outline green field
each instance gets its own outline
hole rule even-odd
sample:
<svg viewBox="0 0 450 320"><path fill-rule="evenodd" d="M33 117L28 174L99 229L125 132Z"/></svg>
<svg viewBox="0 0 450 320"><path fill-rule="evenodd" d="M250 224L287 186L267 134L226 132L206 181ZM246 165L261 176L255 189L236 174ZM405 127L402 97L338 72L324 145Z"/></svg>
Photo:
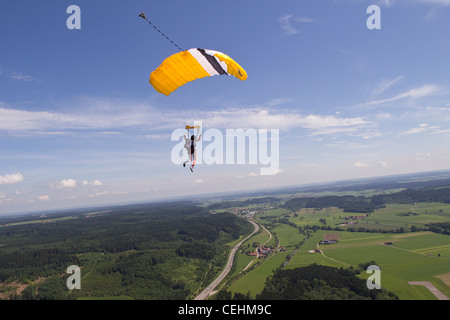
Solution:
<svg viewBox="0 0 450 320"><path fill-rule="evenodd" d="M409 226L424 227L427 223L446 222L450 221L450 204L434 203L419 203L415 205L401 204L390 204L386 205L386 208L380 209L375 212L362 222L358 223L362 226L366 223L385 225L391 225L397 227L411 227ZM407 213L412 212L419 214L417 215L401 216L401 214Z"/></svg>
<svg viewBox="0 0 450 320"><path fill-rule="evenodd" d="M252 298L263 289L266 278L282 265L286 258L306 236L292 225L303 228L314 225L325 228L331 228L331 230L322 230L310 231L310 236L295 253L285 268L295 268L309 265L313 263L337 267L354 268L361 264L373 261L381 268L381 283L382 287L396 294L402 300L432 300L436 298L429 290L422 286L409 285L409 281L428 281L448 297L450 297L450 287L438 277L447 274L447 279L450 278L450 236L426 231L409 232L411 225L422 229L429 223L450 222L450 204L431 202L433 203L399 204L389 204L350 226L354 228L350 233L345 226L339 232L333 229L347 220L343 218L359 214L355 213L346 213L340 208L305 208L292 213L282 209L271 210L257 217L266 217L258 222L270 225L272 234L278 238L280 246L286 246L287 252L278 253L259 261L260 265L236 280L227 289L233 293L239 292L245 294L249 291ZM320 245L323 254L308 252L317 248L317 244L328 233L340 234L340 239L337 244ZM267 234L263 232L248 241L263 241ZM354 232L355 228L361 228L379 230L376 232ZM287 219L291 224L279 223L280 219ZM359 277L366 278L370 275L362 272ZM392 242L392 245L385 245L384 242ZM399 228L403 228L404 232L398 232Z"/></svg>
<svg viewBox="0 0 450 320"><path fill-rule="evenodd" d="M254 298L256 294L260 292L264 287L265 281L268 276L272 275L275 270L286 260L286 256L289 252L275 254L261 261L259 261L261 264L252 270L241 277L236 281L232 283L230 287L227 288L227 290L233 293L239 292L245 294L250 293L250 296Z"/></svg>
<svg viewBox="0 0 450 320"><path fill-rule="evenodd" d="M450 297L450 288L435 276L448 273L450 269L450 245L448 236L426 232L400 234L379 234L352 232L339 232L341 239L338 244L319 246L324 255L317 253L309 253L308 250L314 249L317 243L326 232L318 231L304 245L288 264L287 268L293 268L307 265L314 263L340 267L347 267L351 265L355 267L359 264L371 261L375 261L382 271L382 286L388 290L395 293L402 299L423 299L423 293L421 289L408 284L409 281L429 281L445 294ZM392 246L382 245L386 241L393 242ZM434 299L434 295L428 298Z"/></svg>

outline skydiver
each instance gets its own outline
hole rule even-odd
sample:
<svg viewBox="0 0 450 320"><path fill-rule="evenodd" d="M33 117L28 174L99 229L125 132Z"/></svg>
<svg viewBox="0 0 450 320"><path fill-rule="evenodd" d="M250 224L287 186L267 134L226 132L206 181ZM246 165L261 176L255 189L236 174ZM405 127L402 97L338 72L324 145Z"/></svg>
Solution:
<svg viewBox="0 0 450 320"><path fill-rule="evenodd" d="M196 151L195 146L196 148L196 142L200 141L202 135L200 134L198 138L197 138L193 135L188 139L185 134L184 136L183 136L185 140L185 147L188 153L188 160L187 160L183 163L183 167L185 167L187 163L191 162L192 160L192 164L190 167L191 172L193 172L193 169L195 165L196 159Z"/></svg>

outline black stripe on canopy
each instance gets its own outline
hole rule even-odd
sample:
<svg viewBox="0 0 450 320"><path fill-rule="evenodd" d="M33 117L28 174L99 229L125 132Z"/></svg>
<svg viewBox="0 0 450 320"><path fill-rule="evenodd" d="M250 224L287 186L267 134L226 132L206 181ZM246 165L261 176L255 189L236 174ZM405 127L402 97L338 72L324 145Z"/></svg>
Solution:
<svg viewBox="0 0 450 320"><path fill-rule="evenodd" d="M218 62L215 57L210 55L207 53L206 53L204 49L198 48L197 50L204 56L211 65L219 74L220 75L228 74L222 67Z"/></svg>

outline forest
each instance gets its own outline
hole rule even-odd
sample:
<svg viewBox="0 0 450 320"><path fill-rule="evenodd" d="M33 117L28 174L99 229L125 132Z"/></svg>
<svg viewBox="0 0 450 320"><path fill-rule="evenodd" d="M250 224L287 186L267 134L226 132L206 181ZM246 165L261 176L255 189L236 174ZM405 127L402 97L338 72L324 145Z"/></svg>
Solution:
<svg viewBox="0 0 450 320"><path fill-rule="evenodd" d="M398 298L393 294L388 292L383 289L377 290L369 290L366 284L366 280L359 279L356 275L366 268L362 264L355 269L346 269L314 264L308 266L291 269L278 269L273 276L269 277L266 281L263 291L256 295L256 300L397 300ZM248 295L237 293L232 296L230 292L223 290L216 295L216 300L227 300L232 299L236 300L251 299Z"/></svg>
<svg viewBox="0 0 450 320"><path fill-rule="evenodd" d="M304 208L312 208L335 207L341 208L345 212L370 213L377 209L384 207L384 205L390 203L413 204L416 202L435 202L450 203L450 187L441 188L407 189L399 192L386 194L384 192L380 194L370 196L370 197L346 195L344 196L332 196L310 197L297 197L289 200L284 204L284 208L291 210L298 210Z"/></svg>
<svg viewBox="0 0 450 320"><path fill-rule="evenodd" d="M136 299L186 299L193 289L212 279L226 261L228 248L225 244L251 232L252 228L247 221L227 213L213 214L201 207L184 203L170 203L123 207L93 215L68 213L71 219L46 222L15 225L0 226L0 242L1 246L0 265L0 292L12 299L71 299L90 296L126 296ZM66 285L66 268L71 265L79 265L84 275L87 269L90 280L83 281L82 290L72 290L70 295ZM8 285L15 282L29 284L26 289L20 296L16 296L7 290ZM184 269L191 271L194 278L186 280L183 276L175 274L174 269ZM49 214L45 219L53 218ZM20 222L16 218L11 221Z"/></svg>
<svg viewBox="0 0 450 320"><path fill-rule="evenodd" d="M252 205L268 203L277 203L282 199L275 197L262 197L258 198L252 198L245 200L233 200L223 201L211 204L207 207L208 209L213 210L222 209L226 209L236 207L242 207Z"/></svg>

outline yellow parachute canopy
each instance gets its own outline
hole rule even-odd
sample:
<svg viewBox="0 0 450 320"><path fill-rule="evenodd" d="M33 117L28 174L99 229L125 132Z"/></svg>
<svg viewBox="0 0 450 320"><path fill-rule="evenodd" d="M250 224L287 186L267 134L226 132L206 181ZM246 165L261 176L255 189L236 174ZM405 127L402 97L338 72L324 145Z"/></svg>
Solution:
<svg viewBox="0 0 450 320"><path fill-rule="evenodd" d="M185 125L186 130L193 129L200 129L200 124L199 126L198 124L193 126Z"/></svg>
<svg viewBox="0 0 450 320"><path fill-rule="evenodd" d="M224 53L212 50L204 49L190 49L175 54L165 59L159 67L150 74L150 82L155 90L168 96L179 87L190 81L209 76L220 75L232 75L243 81L247 79L247 73L240 65Z"/></svg>

